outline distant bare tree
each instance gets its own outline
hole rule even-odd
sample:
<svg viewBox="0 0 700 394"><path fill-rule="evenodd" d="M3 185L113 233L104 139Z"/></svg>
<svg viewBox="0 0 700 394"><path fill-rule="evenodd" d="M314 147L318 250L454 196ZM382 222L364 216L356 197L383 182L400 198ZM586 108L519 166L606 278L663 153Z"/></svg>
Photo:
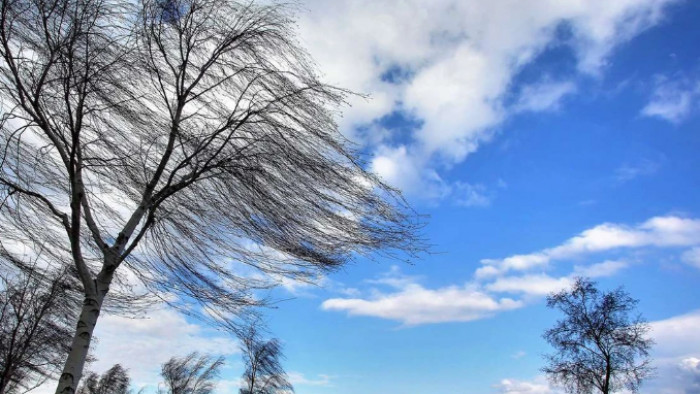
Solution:
<svg viewBox="0 0 700 394"><path fill-rule="evenodd" d="M127 372L120 364L116 364L102 375L99 375L93 372L88 374L77 394L129 394L130 379Z"/></svg>
<svg viewBox="0 0 700 394"><path fill-rule="evenodd" d="M73 336L72 326L76 317L75 308L76 304L70 293L68 282L63 274L47 280L44 274L34 265L29 265L26 270L17 272L8 272L7 267L0 266L0 394L24 392L37 386L50 378L56 378L60 372Z"/></svg>
<svg viewBox="0 0 700 394"><path fill-rule="evenodd" d="M294 389L287 376L280 362L283 356L280 342L276 339L265 340L261 338L257 325L252 325L240 335L241 347L245 367L245 371L243 375L243 386L240 390L240 394L276 394L293 393Z"/></svg>
<svg viewBox="0 0 700 394"><path fill-rule="evenodd" d="M246 306L258 304L249 290L269 284L252 278L243 267L251 267L266 274L296 277L339 267L356 256L381 251L392 257L421 250L416 234L419 222L397 193L365 170L333 121L346 92L321 83L307 54L297 45L289 8L272 3L229 0L2 0L0 12L0 241L44 245L55 261L70 261L82 286L83 300L74 339L55 393L71 394L77 389L97 319L120 277L140 280L139 286L188 312L230 327Z"/></svg>
<svg viewBox="0 0 700 394"><path fill-rule="evenodd" d="M164 379L164 387L159 388L159 394L211 394L215 388L215 384L214 380L218 377L220 368L224 361L223 357L215 358L209 355L203 355L195 352L181 358L174 357L164 364L163 363L161 374Z"/></svg>
<svg viewBox="0 0 700 394"><path fill-rule="evenodd" d="M637 392L642 380L650 374L651 370L648 352L653 343L648 337L649 327L641 317L630 318L638 302L621 289L603 293L595 287L595 283L586 278L578 278L571 289L550 295L547 300L547 306L563 311L566 317L544 333L544 338L555 348L556 353L546 356L548 364L543 370L555 383L562 385L571 393L586 394L597 392L608 394L624 389Z"/></svg>

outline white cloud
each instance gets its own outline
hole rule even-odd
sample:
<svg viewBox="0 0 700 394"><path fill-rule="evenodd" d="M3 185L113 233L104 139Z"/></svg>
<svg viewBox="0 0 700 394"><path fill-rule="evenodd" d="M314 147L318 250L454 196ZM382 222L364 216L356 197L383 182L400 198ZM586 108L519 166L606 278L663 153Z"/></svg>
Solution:
<svg viewBox="0 0 700 394"><path fill-rule="evenodd" d="M475 320L489 317L501 312L522 307L530 303L539 301L545 295L568 288L576 275L596 278L613 276L630 265L625 260L606 260L598 263L575 265L569 274L555 277L542 272L531 272L545 269L552 261L578 258L588 255L622 248L663 247L682 247L700 244L700 220L673 216L654 217L636 226L606 223L587 230L557 246L526 255L515 255L500 259L482 259L483 266L475 270L473 277L462 285L453 285L430 289L420 284L418 278L402 275L397 267L392 267L391 271L378 279L364 281L369 284L389 286L393 291L372 290L368 296L357 290L343 298L331 298L322 303L322 309L330 311L342 311L355 316L369 316L399 321L406 325L412 325ZM696 248L687 251L683 258L690 261L695 258Z"/></svg>
<svg viewBox="0 0 700 394"><path fill-rule="evenodd" d="M597 253L624 248L659 247L671 247L692 246L700 243L700 220L671 216L665 216L652 218L636 226L628 226L620 224L606 223L591 228L557 246L539 251L531 254L511 256L503 259L482 259L483 266L476 273L477 278L487 278L513 271L524 271L539 267L546 267L551 261L569 259L588 254Z"/></svg>
<svg viewBox="0 0 700 394"><path fill-rule="evenodd" d="M526 381L513 379L504 379L494 386L500 393L523 394L554 394L559 392L552 388L545 378L542 375L530 381Z"/></svg>
<svg viewBox="0 0 700 394"><path fill-rule="evenodd" d="M514 108L519 111L529 111L536 112L558 110L561 102L564 97L573 93L576 91L576 86L572 81L556 82L546 81L541 83L527 86L522 89L518 100Z"/></svg>
<svg viewBox="0 0 700 394"><path fill-rule="evenodd" d="M659 163L648 159L644 159L637 163L633 164L624 164L615 170L615 179L620 182L626 182L642 176L647 176L655 174L658 170L660 166Z"/></svg>
<svg viewBox="0 0 700 394"><path fill-rule="evenodd" d="M195 351L217 355L228 356L239 352L237 342L232 338L187 321L182 315L170 309L157 307L144 318L132 318L106 314L101 316L95 330L95 339L92 344L92 353L98 360L86 366L85 371L105 372L115 364L120 364L127 369L134 387L155 387L161 380L159 373L162 364L174 356L182 356ZM49 394L55 392L55 382L51 381L30 392L34 394ZM222 391L234 394L237 390ZM222 387L228 387L224 381Z"/></svg>
<svg viewBox="0 0 700 394"><path fill-rule="evenodd" d="M693 84L684 79L671 79L664 77L659 77L656 82L653 94L649 102L641 111L642 115L650 117L657 117L676 124L680 123L687 118L690 113L697 98L700 93L700 84Z"/></svg>
<svg viewBox="0 0 700 394"><path fill-rule="evenodd" d="M117 362L128 369L133 381L137 386L158 383L161 364L174 356L182 356L194 351L219 355L230 355L238 352L238 344L233 338L224 336L220 333L208 331L199 325L188 322L181 314L169 309L159 308L150 313L144 318L136 319L113 315L103 315L95 330L95 335L98 340L94 343L94 353L98 360L89 368L102 373Z"/></svg>
<svg viewBox="0 0 700 394"><path fill-rule="evenodd" d="M291 371L288 375L290 383L295 386L332 386L332 382L333 376L322 374L317 375L315 378L310 378L299 372Z"/></svg>
<svg viewBox="0 0 700 394"><path fill-rule="evenodd" d="M651 351L651 357L654 365L657 369L653 377L647 380L642 387L642 393L683 394L700 393L700 369L698 369L698 362L700 355L700 309L681 315L672 317L667 319L650 322L651 330L650 335L656 342Z"/></svg>
<svg viewBox="0 0 700 394"><path fill-rule="evenodd" d="M700 247L695 247L684 252L681 257L684 262L690 265L700 269Z"/></svg>
<svg viewBox="0 0 700 394"><path fill-rule="evenodd" d="M413 325L460 321L469 321L484 318L504 310L514 309L522 306L523 302L507 298L494 297L469 284L462 286L450 286L434 289L428 289L417 283L415 278L406 277L394 270L387 276L370 283L389 285L393 291L388 292L375 290L369 298L334 298L324 301L321 306L323 310L334 311L343 311L352 316L370 316L399 321L408 326Z"/></svg>
<svg viewBox="0 0 700 394"><path fill-rule="evenodd" d="M489 195L485 186L481 184L471 184L463 182L455 182L453 186L453 191L455 202L456 204L469 207L485 207L491 204L492 197Z"/></svg>
<svg viewBox="0 0 700 394"><path fill-rule="evenodd" d="M593 278L612 276L621 270L626 268L630 265L624 261L609 260L588 266L574 266L574 275L579 276Z"/></svg>
<svg viewBox="0 0 700 394"><path fill-rule="evenodd" d="M497 279L493 282L486 285L485 288L492 292L521 293L531 295L539 295L541 296L560 291L571 286L572 281L569 277L554 278L544 274L538 275L528 275L516 277L502 277Z"/></svg>
<svg viewBox="0 0 700 394"><path fill-rule="evenodd" d="M567 46L572 49L580 72L600 75L613 49L660 21L664 7L676 0L623 0L612 2L606 0L526 2L514 9L509 1L408 0L399 2L387 0L305 0L306 11L300 14L301 41L317 61L327 81L346 88L371 95L372 99L350 98L352 107L346 111L341 121L343 131L354 138L360 138L354 127L360 125L371 130L378 119L395 111L417 120L420 126L399 139L401 143L378 147L373 167L389 181L411 193L427 192L435 197L435 189L421 187L424 183L433 184L438 172L462 161L493 135L494 128L510 115L524 110L537 111L556 109L561 99L576 90L573 82L557 80L557 75L524 89L521 97L512 108L504 106L504 99L512 88L515 75L550 46ZM390 81L382 77L390 70L401 72L402 78ZM365 142L387 141L387 130L382 130L380 139L370 136ZM572 36L564 41L558 33L564 28Z"/></svg>
<svg viewBox="0 0 700 394"><path fill-rule="evenodd" d="M700 329L700 310L663 320L651 322L652 334L657 343L655 347L655 356L661 360L669 358L683 359L693 357L700 357Z"/></svg>

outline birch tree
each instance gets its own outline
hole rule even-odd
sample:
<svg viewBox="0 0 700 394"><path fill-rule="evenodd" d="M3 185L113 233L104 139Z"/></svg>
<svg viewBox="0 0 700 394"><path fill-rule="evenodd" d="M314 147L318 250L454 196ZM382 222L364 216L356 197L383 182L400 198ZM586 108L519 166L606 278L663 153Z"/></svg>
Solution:
<svg viewBox="0 0 700 394"><path fill-rule="evenodd" d="M334 120L347 92L322 84L312 61L295 40L292 10L276 4L222 0L3 0L0 8L0 242L42 245L56 261L70 261L80 282L83 301L69 353L55 393L75 393L99 315L115 294L130 290L116 284L129 283L186 312L231 327L247 306L258 304L250 290L268 283L254 278L277 276L298 277L336 268L361 255L409 256L420 248L415 235L419 225L398 194L364 169L362 162L338 130Z"/></svg>

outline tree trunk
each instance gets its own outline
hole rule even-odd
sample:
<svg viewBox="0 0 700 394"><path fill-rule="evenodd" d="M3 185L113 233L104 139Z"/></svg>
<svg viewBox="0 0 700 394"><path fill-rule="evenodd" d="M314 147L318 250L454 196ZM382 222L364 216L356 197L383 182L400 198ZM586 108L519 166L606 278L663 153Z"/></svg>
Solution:
<svg viewBox="0 0 700 394"><path fill-rule="evenodd" d="M66 361L56 390L56 394L73 394L77 391L77 387L82 375L84 366L88 353L94 329L101 309L104 295L98 293L96 296L86 296L84 300L83 306L77 323L76 330L68 357Z"/></svg>
<svg viewBox="0 0 700 394"><path fill-rule="evenodd" d="M610 358L606 356L606 369L605 380L603 390L603 394L609 394L610 390L611 367L610 362Z"/></svg>
<svg viewBox="0 0 700 394"><path fill-rule="evenodd" d="M8 362L5 369L0 377L0 394L4 394L10 382L10 378L12 374L12 369L11 362L8 361Z"/></svg>

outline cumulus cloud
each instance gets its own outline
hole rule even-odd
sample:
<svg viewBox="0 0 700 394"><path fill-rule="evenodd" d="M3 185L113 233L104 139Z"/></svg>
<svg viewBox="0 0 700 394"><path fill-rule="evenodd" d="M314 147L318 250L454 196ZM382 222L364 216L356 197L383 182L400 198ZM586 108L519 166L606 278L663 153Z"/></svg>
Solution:
<svg viewBox="0 0 700 394"><path fill-rule="evenodd" d="M180 314L170 309L156 308L144 318L132 318L115 315L102 315L95 329L95 339L92 348L96 361L86 366L86 370L102 373L118 363L127 369L135 387L154 387L161 380L159 375L161 364L174 356L183 356L193 351L228 356L239 352L237 343L232 337L210 330L188 321ZM55 382L48 382L32 392L34 394L48 394L55 392ZM238 391L227 391L232 394Z"/></svg>
<svg viewBox="0 0 700 394"><path fill-rule="evenodd" d="M103 315L94 333L97 338L94 348L94 353L98 360L89 368L103 372L118 362L127 368L135 384L139 385L150 384L159 381L158 374L160 370L160 365L173 356L182 356L194 351L223 355L230 355L238 352L238 344L234 339L216 332L211 332L199 325L189 322L181 315L175 311L162 308L149 313L146 318L136 319L113 315Z"/></svg>
<svg viewBox="0 0 700 394"><path fill-rule="evenodd" d="M629 226L621 224L605 223L587 230L557 246L529 254L523 255L515 255L501 259L486 259L482 260L483 267L479 268L476 273L477 278L486 278L504 274L510 271L525 271L535 268L547 266L552 261L575 258L579 256L624 248L659 247L677 247L697 245L700 241L700 220L673 216L655 217L635 226Z"/></svg>
<svg viewBox="0 0 700 394"><path fill-rule="evenodd" d="M373 290L372 295L366 298L334 298L324 301L321 306L322 310L335 311L343 311L353 316L369 316L398 321L407 326L423 324L462 321L470 321L490 316L500 311L513 309L523 306L522 302L505 297L501 298L494 297L469 284L462 286L450 286L434 289L429 289L416 282L418 278L404 277L395 268L390 274L371 282L391 286L391 291Z"/></svg>
<svg viewBox="0 0 700 394"><path fill-rule="evenodd" d="M647 0L564 2L551 1L523 3L515 11L507 0L483 1L438 0L430 2L428 9L424 0L391 1L351 0L305 0L306 12L300 13L299 29L302 42L317 61L328 82L371 95L371 100L353 96L341 122L342 131L360 142L375 144L370 147L376 158L372 166L390 182L412 194L428 193L435 198L435 188L420 187L426 183L435 186L436 173L462 161L493 135L495 129L507 117L522 111L548 111L558 108L562 99L576 90L575 84L555 75L522 89L519 98L511 105L504 102L514 85L515 76L527 65L537 60L538 56L552 46L568 46L575 57L578 72L593 75L602 73L611 53L615 48L661 20L666 6L676 0ZM380 142L372 135L365 139L357 129L373 130L382 117L397 112L417 121L417 126L410 131L382 130ZM405 133L397 139L401 143L386 143L392 132ZM568 39L560 37L563 30L567 31Z"/></svg>

